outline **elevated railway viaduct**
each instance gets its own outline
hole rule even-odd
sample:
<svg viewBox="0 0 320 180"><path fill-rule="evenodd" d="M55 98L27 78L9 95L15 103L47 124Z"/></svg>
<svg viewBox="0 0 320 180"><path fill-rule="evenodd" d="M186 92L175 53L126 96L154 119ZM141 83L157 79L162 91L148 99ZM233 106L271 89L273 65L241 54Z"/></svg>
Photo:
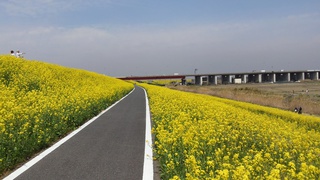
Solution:
<svg viewBox="0 0 320 180"><path fill-rule="evenodd" d="M196 74L174 75L170 75L148 76L139 76L123 77L119 77L119 79L126 80L146 80L167 79L181 79L181 84L185 84L187 78L194 79L194 83L197 85L212 85L223 84L246 83L269 83L292 82L307 80L307 79L312 80L320 80L320 70L306 70L304 71L272 71L268 72L264 71L249 72L239 73L227 73L205 74Z"/></svg>

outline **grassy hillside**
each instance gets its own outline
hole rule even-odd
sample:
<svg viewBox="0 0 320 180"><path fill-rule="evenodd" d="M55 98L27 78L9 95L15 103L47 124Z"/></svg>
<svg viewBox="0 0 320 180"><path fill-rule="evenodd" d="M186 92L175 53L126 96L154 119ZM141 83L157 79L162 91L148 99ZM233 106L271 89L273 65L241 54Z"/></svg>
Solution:
<svg viewBox="0 0 320 180"><path fill-rule="evenodd" d="M152 132L155 136L154 147L155 158L158 160L162 179L242 179L320 179L320 118L263 106L206 95L179 91L157 86L141 84L147 90L148 94L153 124Z"/></svg>
<svg viewBox="0 0 320 180"><path fill-rule="evenodd" d="M23 161L36 152L48 146L54 141L63 136L103 110L133 89L133 85L120 80L95 73L82 70L68 68L43 62L26 60L13 57L0 55L0 174L13 167L18 163Z"/></svg>
<svg viewBox="0 0 320 180"><path fill-rule="evenodd" d="M278 83L270 84L272 83L240 84L221 85L209 86L169 86L170 88L185 91L211 95L246 102L288 110L293 111L295 107L302 107L302 112L305 113L320 116L320 109L318 108L320 104L320 81L302 81L304 82L290 83Z"/></svg>

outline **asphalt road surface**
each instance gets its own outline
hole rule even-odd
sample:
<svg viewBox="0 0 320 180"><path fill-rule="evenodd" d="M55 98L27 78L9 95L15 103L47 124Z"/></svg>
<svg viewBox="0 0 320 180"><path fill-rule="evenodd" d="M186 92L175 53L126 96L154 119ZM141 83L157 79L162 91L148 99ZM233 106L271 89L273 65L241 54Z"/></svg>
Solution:
<svg viewBox="0 0 320 180"><path fill-rule="evenodd" d="M58 179L60 180L65 179L71 180L72 179L88 179L92 180L94 179L127 180L142 180L145 142L146 104L144 90L137 86L132 93L90 124L74 136L16 178L17 179L43 180Z"/></svg>

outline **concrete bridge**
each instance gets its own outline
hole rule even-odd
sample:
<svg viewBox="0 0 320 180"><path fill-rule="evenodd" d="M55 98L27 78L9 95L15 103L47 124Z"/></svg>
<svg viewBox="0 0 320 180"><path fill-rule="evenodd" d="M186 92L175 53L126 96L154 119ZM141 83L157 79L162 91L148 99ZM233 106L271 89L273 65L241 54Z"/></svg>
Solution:
<svg viewBox="0 0 320 180"><path fill-rule="evenodd" d="M143 80L166 79L181 79L181 84L185 84L187 78L190 79L194 79L194 84L199 85L211 85L224 84L257 83L269 83L292 82L307 80L307 79L312 80L320 80L320 70L291 71L270 71L268 72L263 70L261 71L248 72L240 73L227 73L205 74L197 74L175 75L149 76L138 76L124 77L118 78L124 80Z"/></svg>

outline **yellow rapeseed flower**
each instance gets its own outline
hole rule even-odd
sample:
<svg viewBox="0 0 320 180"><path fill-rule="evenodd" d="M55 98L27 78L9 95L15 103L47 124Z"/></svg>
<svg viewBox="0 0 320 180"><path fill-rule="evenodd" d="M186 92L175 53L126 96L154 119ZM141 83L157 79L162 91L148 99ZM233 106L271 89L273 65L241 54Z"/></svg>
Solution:
<svg viewBox="0 0 320 180"><path fill-rule="evenodd" d="M152 129L155 136L155 149L160 165L172 161L175 166L162 166L162 179L169 179L174 176L184 179L301 179L320 179L320 118L308 116L303 116L273 108L266 107L204 95L182 92L161 87L144 84L139 84L147 90L154 125Z"/></svg>
<svg viewBox="0 0 320 180"><path fill-rule="evenodd" d="M118 79L95 73L77 69L73 69L60 66L37 61L20 59L9 56L0 55L0 140L1 144L0 149L0 173L13 166L21 160L40 149L47 146L57 139L63 136L69 131L79 126L87 120L97 114L132 90L133 84L122 81Z"/></svg>

